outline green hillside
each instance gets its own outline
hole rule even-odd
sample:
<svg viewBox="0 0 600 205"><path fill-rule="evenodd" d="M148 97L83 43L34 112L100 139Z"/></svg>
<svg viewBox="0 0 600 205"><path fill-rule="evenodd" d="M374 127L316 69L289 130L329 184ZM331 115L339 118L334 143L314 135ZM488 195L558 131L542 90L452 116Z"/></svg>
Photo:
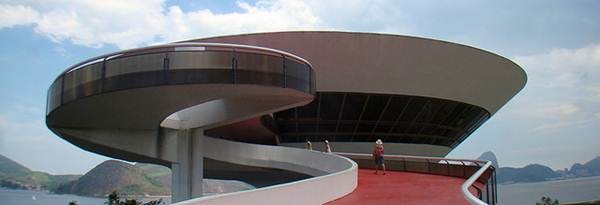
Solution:
<svg viewBox="0 0 600 205"><path fill-rule="evenodd" d="M81 176L79 175L51 175L47 173L35 171L32 171L26 167L4 156L0 155L0 186L10 188L16 189L39 190L51 190L55 189L60 185L67 182L75 180Z"/></svg>
<svg viewBox="0 0 600 205"><path fill-rule="evenodd" d="M167 167L162 166L158 165L150 164L139 163L135 163L135 165L134 166L140 169L149 177L153 178L171 174L171 170Z"/></svg>
<svg viewBox="0 0 600 205"><path fill-rule="evenodd" d="M28 175L28 174L32 171L20 164L2 155L0 155L0 179L3 179L9 177L23 177Z"/></svg>
<svg viewBox="0 0 600 205"><path fill-rule="evenodd" d="M124 194L131 195L169 195L170 193L169 187L163 186L161 183L145 174L143 170L131 164L114 160L109 160L100 164L81 177L76 181L60 188L60 192L66 192L73 194L89 196L104 196L114 191Z"/></svg>
<svg viewBox="0 0 600 205"><path fill-rule="evenodd" d="M98 165L83 176L79 175L52 175L43 172L33 171L22 165L1 155L0 156L0 186L15 189L40 190L46 190L61 194L72 194L88 196L96 196L103 197L114 191L122 194L131 195L170 195L171 177L171 170L167 167L158 165L138 163L133 165L125 162L114 160L108 160ZM206 194L211 194L224 193L252 189L255 187L243 182L231 180L219 180L205 179L203 182L203 188Z"/></svg>

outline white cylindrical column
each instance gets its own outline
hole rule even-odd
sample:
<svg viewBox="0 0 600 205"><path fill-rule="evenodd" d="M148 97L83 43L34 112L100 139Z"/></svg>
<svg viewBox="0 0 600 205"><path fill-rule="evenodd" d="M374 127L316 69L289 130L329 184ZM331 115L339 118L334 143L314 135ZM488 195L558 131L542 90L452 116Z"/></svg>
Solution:
<svg viewBox="0 0 600 205"><path fill-rule="evenodd" d="M172 164L172 201L173 203L199 197L203 194L202 189L203 167L203 156L202 145L204 136L203 129L199 128L191 129L178 130L177 143L177 162Z"/></svg>

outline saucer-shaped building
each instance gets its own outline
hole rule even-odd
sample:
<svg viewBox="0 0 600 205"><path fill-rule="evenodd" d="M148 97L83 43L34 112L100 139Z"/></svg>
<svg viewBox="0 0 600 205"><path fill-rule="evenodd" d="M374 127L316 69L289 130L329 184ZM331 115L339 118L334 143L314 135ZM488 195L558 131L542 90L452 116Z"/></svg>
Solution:
<svg viewBox="0 0 600 205"><path fill-rule="evenodd" d="M304 147L306 141L317 142L330 141L336 151L370 153L374 141L381 138L386 144L388 153L427 156L444 156L463 141L526 85L526 75L520 67L508 59L480 49L443 41L413 37L381 34L315 31L317 32L290 32L247 34L194 40L187 42L213 42L251 45L283 50L300 56L311 63L315 72L316 82L315 100L306 105L270 114L259 119L229 126L214 132L215 136L228 136L241 141L259 141L289 146ZM254 132L250 129L240 133L231 133L233 128L243 129L254 122L254 127L259 124L270 131L256 132L257 137L248 140L247 134Z"/></svg>
<svg viewBox="0 0 600 205"><path fill-rule="evenodd" d="M159 164L170 167L173 171L172 188L173 201L185 204L227 204L254 201L266 204L320 204L342 197L354 191L358 184L358 167L365 168L363 161L342 156L304 149L309 140L316 150L323 150L326 139L334 151L340 154L370 154L376 139L384 141L386 154L425 157L427 168L409 169L405 160L402 170L420 170L427 173L440 173L440 163L445 162L444 175L465 179L472 175L494 181L490 172L475 172L482 165L475 161L459 161L463 169L443 157L462 142L521 90L526 82L526 75L520 67L508 59L480 49L445 41L397 35L320 31L299 31L247 34L206 38L121 51L91 58L68 68L56 78L48 91L46 124L56 135L85 150L124 160ZM202 181L204 177L242 180L261 188L232 195L203 197L195 201L190 199L202 196Z"/></svg>

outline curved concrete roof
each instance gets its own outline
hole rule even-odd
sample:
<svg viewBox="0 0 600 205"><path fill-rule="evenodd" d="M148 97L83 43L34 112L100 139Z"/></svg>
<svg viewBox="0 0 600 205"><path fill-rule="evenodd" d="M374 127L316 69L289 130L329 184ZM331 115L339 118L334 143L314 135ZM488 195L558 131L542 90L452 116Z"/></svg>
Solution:
<svg viewBox="0 0 600 205"><path fill-rule="evenodd" d="M412 95L454 100L480 106L493 114L518 92L523 88L526 82L526 75L522 68L510 60L490 52L464 45L443 41L405 36L381 34L321 31L301 31L299 32L283 32L234 35L191 40L197 42L231 43L266 47L286 51L301 56L313 64L317 79L317 91L355 92Z"/></svg>

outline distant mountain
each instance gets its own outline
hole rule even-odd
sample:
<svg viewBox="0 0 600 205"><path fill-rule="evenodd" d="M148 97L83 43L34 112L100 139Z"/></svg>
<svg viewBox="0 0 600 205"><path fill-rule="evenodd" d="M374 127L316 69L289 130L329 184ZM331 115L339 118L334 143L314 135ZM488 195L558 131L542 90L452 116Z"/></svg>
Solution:
<svg viewBox="0 0 600 205"><path fill-rule="evenodd" d="M71 194L90 196L104 196L114 191L128 195L170 195L171 181L171 170L166 167L158 165L138 163L132 164L114 160L109 160L100 164L81 177L77 180L63 185L54 190L58 193ZM225 193L244 190L253 189L254 187L246 183L232 180L221 180L203 179L203 189L206 194L210 194Z"/></svg>
<svg viewBox="0 0 600 205"><path fill-rule="evenodd" d="M58 188L56 192L88 196L104 196L114 191L128 195L170 195L170 187L165 186L156 180L145 174L143 170L131 164L115 160L108 160L98 165L87 173L75 181L64 185Z"/></svg>
<svg viewBox="0 0 600 205"><path fill-rule="evenodd" d="M0 187L4 187L12 189L41 190L45 190L61 194L72 194L88 196L99 196L103 197L113 191L123 194L130 195L170 195L171 179L171 170L167 167L156 165L139 163L131 164L115 160L109 160L101 163L84 175L52 175L42 172L32 171L26 167L4 156L0 155ZM254 187L244 182L232 180L222 180L206 179L202 182L204 191L207 195L253 189Z"/></svg>
<svg viewBox="0 0 600 205"><path fill-rule="evenodd" d="M31 170L20 164L2 155L0 155L0 178L5 177L19 177L28 175L31 171Z"/></svg>
<svg viewBox="0 0 600 205"><path fill-rule="evenodd" d="M134 166L140 169L147 175L152 178L165 175L169 175L172 173L171 172L170 168L163 166L151 164L139 163L135 163Z"/></svg>
<svg viewBox="0 0 600 205"><path fill-rule="evenodd" d="M497 177L498 183L506 183L529 182L534 182L545 181L554 178L560 177L560 174L557 173L550 168L546 166L538 164L531 164L522 168L502 167L497 170Z"/></svg>
<svg viewBox="0 0 600 205"><path fill-rule="evenodd" d="M0 155L0 186L13 189L40 190L51 190L56 189L59 185L75 180L82 175L53 175L43 172L32 171L26 167L4 156Z"/></svg>
<svg viewBox="0 0 600 205"><path fill-rule="evenodd" d="M215 194L226 193L245 190L254 189L255 187L249 184L240 181L232 180L223 180L207 179L203 179L203 192L208 195ZM167 187L171 187L171 170L168 168L163 166L150 164L137 163L134 165L144 171L148 176L159 182Z"/></svg>
<svg viewBox="0 0 600 205"><path fill-rule="evenodd" d="M599 176L600 174L600 157L596 157L596 158L582 165L582 164L577 163L572 166L568 171L567 173L579 177L595 176Z"/></svg>
<svg viewBox="0 0 600 205"><path fill-rule="evenodd" d="M476 159L491 161L493 166L496 168L499 168L499 165L496 157L494 153L490 151L486 151L488 152L485 152L480 156Z"/></svg>
<svg viewBox="0 0 600 205"><path fill-rule="evenodd" d="M531 182L535 182L551 180L595 176L600 176L600 156L583 164L577 163L572 165L570 169L558 170L555 171L546 166L538 164L531 164L522 168L502 167L497 170L497 179L498 183L510 183ZM478 158L480 159L489 160L496 164L498 163L493 152L485 152Z"/></svg>
<svg viewBox="0 0 600 205"><path fill-rule="evenodd" d="M134 167L135 166L139 168L149 177L157 181L163 185L167 187L171 187L171 172L170 168L158 165L141 163L135 163Z"/></svg>

